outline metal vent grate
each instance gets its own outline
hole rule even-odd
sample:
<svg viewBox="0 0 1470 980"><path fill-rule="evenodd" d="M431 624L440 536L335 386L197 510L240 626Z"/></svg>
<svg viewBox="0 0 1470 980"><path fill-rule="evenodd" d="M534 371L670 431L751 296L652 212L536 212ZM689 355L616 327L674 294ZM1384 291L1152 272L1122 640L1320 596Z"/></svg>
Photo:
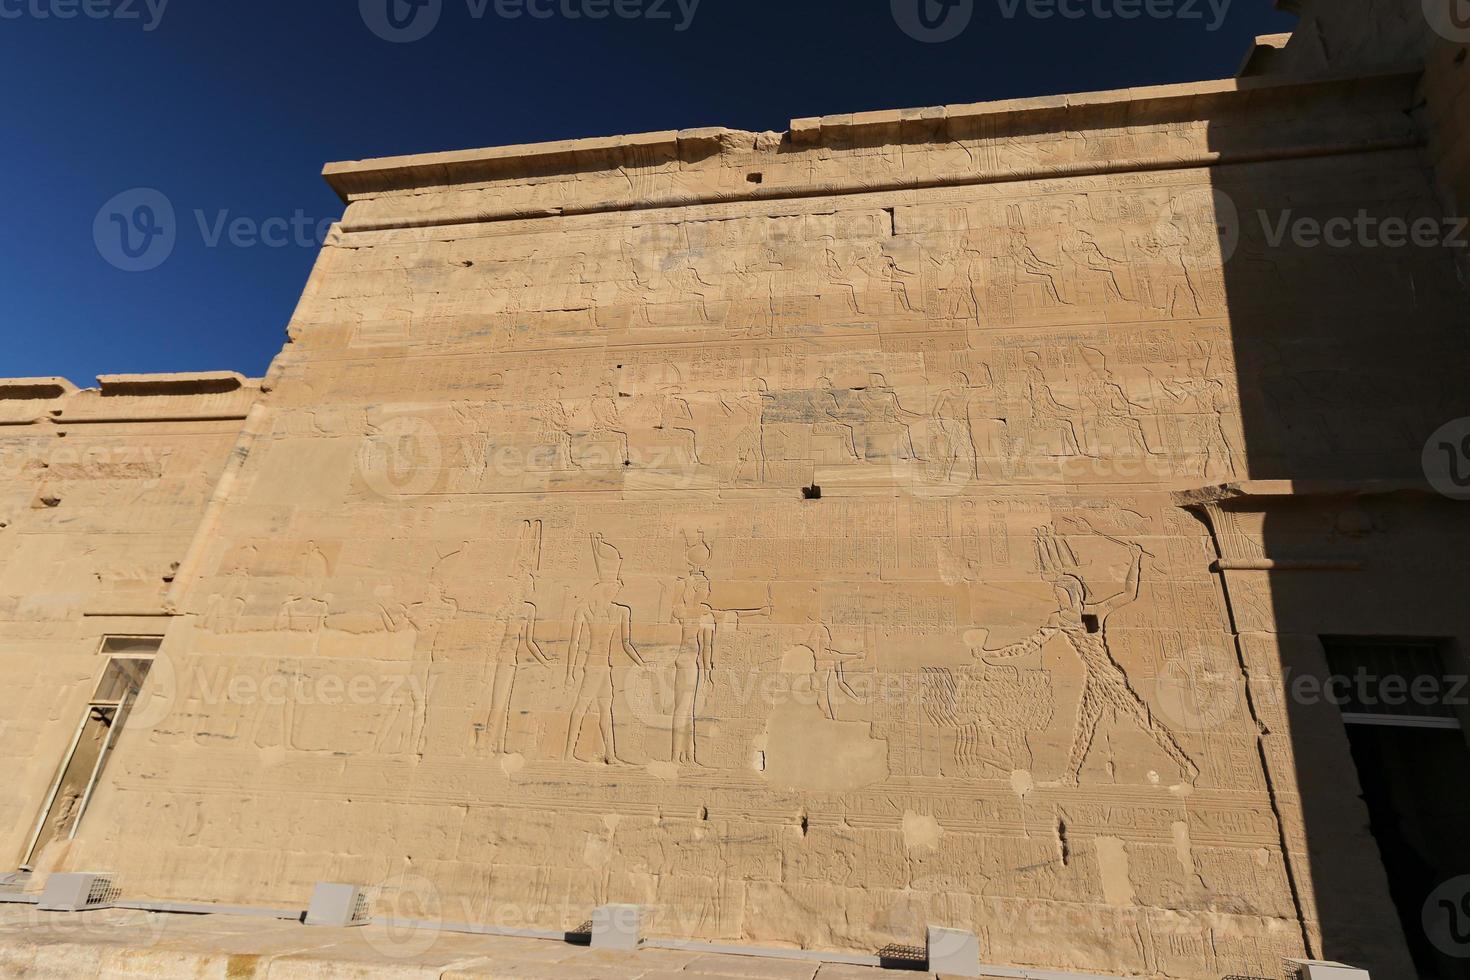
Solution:
<svg viewBox="0 0 1470 980"><path fill-rule="evenodd" d="M99 876L92 878L88 891L85 904L89 907L110 905L120 897L121 891L111 876Z"/></svg>

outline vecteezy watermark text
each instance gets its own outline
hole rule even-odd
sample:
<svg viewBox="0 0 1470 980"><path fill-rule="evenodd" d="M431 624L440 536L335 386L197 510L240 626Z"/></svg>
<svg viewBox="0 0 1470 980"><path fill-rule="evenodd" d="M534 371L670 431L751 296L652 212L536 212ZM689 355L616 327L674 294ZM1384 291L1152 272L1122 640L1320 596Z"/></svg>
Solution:
<svg viewBox="0 0 1470 980"><path fill-rule="evenodd" d="M1142 19L1200 21L1208 32L1218 31L1226 20L1233 0L997 0L1002 17L1009 20L1022 16L1040 20L1058 18L1068 20L1135 20Z"/></svg>
<svg viewBox="0 0 1470 980"><path fill-rule="evenodd" d="M1462 249L1470 247L1470 219L1456 218L1377 216L1362 208L1354 216L1341 215L1325 218L1297 215L1289 208L1274 216L1264 210L1258 212L1265 241L1271 248L1280 248L1288 239L1296 248L1380 248L1395 249L1410 246L1425 248L1440 247Z"/></svg>
<svg viewBox="0 0 1470 980"><path fill-rule="evenodd" d="M1056 20L1130 21L1144 19L1198 22L1209 32L1218 31L1225 22L1234 0L994 0L1000 18L1006 20L1025 18L1041 21ZM943 43L959 37L970 26L976 11L976 0L890 0L892 14L899 27L913 39L927 43Z"/></svg>
<svg viewBox="0 0 1470 980"><path fill-rule="evenodd" d="M178 218L171 200L154 188L135 188L116 195L101 207L94 218L93 231L94 244L103 259L118 269L130 272L148 271L159 267L173 254L180 232ZM325 242L335 219L310 217L299 207L290 214L264 217L236 215L228 209L193 209L192 220L203 246L211 249L227 246L235 248L318 248Z"/></svg>
<svg viewBox="0 0 1470 980"><path fill-rule="evenodd" d="M608 19L639 20L670 24L676 32L687 31L692 24L701 0L465 0L466 13L471 20L479 22L491 15L502 20L582 20L599 21ZM435 30L444 15L445 0L358 0L362 20L371 32L383 40L395 43L410 43L424 39Z"/></svg>
<svg viewBox="0 0 1470 980"><path fill-rule="evenodd" d="M92 20L137 21L146 33L156 30L160 24L170 0L0 0L0 20L73 20L79 17Z"/></svg>

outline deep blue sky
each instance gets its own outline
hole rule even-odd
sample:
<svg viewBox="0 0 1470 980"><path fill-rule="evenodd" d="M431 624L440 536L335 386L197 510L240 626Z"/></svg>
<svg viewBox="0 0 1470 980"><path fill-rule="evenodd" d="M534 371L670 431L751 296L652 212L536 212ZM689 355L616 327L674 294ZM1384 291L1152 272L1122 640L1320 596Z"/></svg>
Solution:
<svg viewBox="0 0 1470 980"><path fill-rule="evenodd" d="M1028 12L1038 0L976 0L971 24L953 41L924 44L903 33L888 0L701 0L688 29L678 32L679 0L668 0L672 19L501 19L492 0L480 20L470 13L482 0L445 0L437 29L416 43L390 44L369 31L358 0L169 0L153 30L146 0L0 0L0 157L5 195L0 237L0 376L62 375L89 386L98 373L232 369L259 376L275 352L314 258L314 247L208 246L195 211L207 219L334 218L342 206L318 176L323 163L342 159L708 125L782 130L791 117L1114 88L1233 75L1252 35L1292 29L1293 18L1273 12L1269 0L1232 0L1216 30L1209 0L1198 0L1203 19L1041 19ZM129 273L108 264L94 240L94 219L113 196L139 186L161 190L176 211L174 251L156 270ZM40 16L84 5L128 5L139 19ZM599 0L535 0L580 9ZM1129 0L1084 0L1110 11ZM1132 0L1181 5L1195 0Z"/></svg>

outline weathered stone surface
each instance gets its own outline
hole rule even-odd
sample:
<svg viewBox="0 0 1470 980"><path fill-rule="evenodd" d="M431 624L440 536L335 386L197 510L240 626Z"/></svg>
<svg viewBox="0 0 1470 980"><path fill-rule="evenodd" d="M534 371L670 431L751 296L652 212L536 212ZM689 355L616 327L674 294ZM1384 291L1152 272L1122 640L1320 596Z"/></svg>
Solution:
<svg viewBox="0 0 1470 980"><path fill-rule="evenodd" d="M921 943L929 924L977 934L983 963L1149 977L1279 976L1283 959L1330 956L1397 977L1408 968L1335 707L1288 702L1286 671L1326 674L1321 635L1464 636L1467 523L1455 504L1425 494L1419 460L1428 433L1469 410L1463 391L1466 297L1447 249L1283 248L1269 238L1280 213L1442 217L1424 146L1448 186L1462 145L1408 112L1428 82L1405 71L1350 80L1263 77L1079 96L798 120L787 135L700 130L335 164L326 173L346 202L264 386L231 376L108 378L98 393L44 380L0 383L0 447L22 461L0 487L0 621L15 689L0 739L19 791L0 799L4 847L24 852L98 674L103 635L162 636L158 658L74 841L56 840L34 857L38 869L108 869L132 896L292 906L318 881L364 882L392 916L575 931L603 904L644 906L644 935L871 953ZM1459 100L1463 81L1442 68L1433 90ZM513 976L562 976L529 955Z"/></svg>

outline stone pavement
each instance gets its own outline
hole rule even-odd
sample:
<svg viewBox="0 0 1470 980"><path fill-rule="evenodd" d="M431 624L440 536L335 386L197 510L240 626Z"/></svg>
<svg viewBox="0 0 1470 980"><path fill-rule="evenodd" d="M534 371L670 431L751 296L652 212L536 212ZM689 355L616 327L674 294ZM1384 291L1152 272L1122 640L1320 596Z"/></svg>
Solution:
<svg viewBox="0 0 1470 980"><path fill-rule="evenodd" d="M308 927L289 921L240 916L164 914L115 909L80 914L39 912L30 906L0 906L0 977L33 980L118 980L122 978L188 978L192 980L343 980L380 977L395 980L806 980L901 980L935 975L813 962L658 949L611 952L551 941L418 930L395 930L376 925L353 929Z"/></svg>

